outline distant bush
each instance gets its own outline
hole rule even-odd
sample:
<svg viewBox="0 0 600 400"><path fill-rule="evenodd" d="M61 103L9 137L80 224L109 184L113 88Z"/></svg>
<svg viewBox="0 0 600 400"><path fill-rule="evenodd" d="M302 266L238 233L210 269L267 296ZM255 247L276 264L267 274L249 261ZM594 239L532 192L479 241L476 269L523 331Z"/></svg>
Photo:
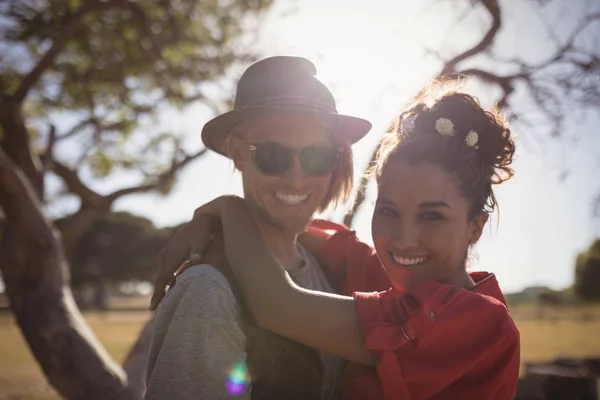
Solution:
<svg viewBox="0 0 600 400"><path fill-rule="evenodd" d="M578 255L576 259L574 289L576 296L585 301L600 301L600 238L594 241L588 250Z"/></svg>
<svg viewBox="0 0 600 400"><path fill-rule="evenodd" d="M111 212L104 217L81 238L72 257L71 262L72 283L76 285L81 282L100 280L107 282L116 283L134 280L141 281L153 281L156 266L155 261L157 253L166 243L172 232L172 229L157 229L148 219L125 212ZM60 221L56 224L60 226Z"/></svg>

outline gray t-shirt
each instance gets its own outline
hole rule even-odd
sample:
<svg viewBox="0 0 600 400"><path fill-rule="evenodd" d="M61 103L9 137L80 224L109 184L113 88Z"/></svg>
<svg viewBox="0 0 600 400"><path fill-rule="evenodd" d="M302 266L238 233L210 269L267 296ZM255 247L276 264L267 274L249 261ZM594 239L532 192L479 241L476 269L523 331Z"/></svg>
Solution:
<svg viewBox="0 0 600 400"><path fill-rule="evenodd" d="M180 400L197 399L250 399L251 387L241 394L231 395L228 384L232 369L241 362L245 362L247 356L245 350L246 341L241 322L240 312L234 295L226 278L214 266L202 264L186 269L177 279L176 284L167 294L156 312L156 318L146 377L147 384L146 399L150 400L161 399ZM300 247L300 251L305 262L303 266L288 271L291 278L300 286L313 290L333 292L320 267L312 254ZM332 400L339 398L339 382L344 361L326 353L320 352L323 363L323 376L322 399Z"/></svg>
<svg viewBox="0 0 600 400"><path fill-rule="evenodd" d="M298 246L305 263L302 267L288 270L288 274L296 284L307 289L325 292L334 293L333 289L324 274L320 266L314 256L308 251L301 246ZM328 353L320 352L321 357L323 364L323 376L322 399L327 400L339 399L340 380L344 361L343 360ZM322 334L328 334L326 331Z"/></svg>

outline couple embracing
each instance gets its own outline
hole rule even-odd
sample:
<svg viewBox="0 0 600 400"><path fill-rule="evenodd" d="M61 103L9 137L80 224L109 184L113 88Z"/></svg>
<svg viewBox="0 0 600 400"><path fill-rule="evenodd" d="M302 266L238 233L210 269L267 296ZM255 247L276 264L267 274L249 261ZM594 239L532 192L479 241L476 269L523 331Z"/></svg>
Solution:
<svg viewBox="0 0 600 400"><path fill-rule="evenodd" d="M316 77L316 68L310 61L297 57L271 57L250 65L239 81L233 110L206 123L201 134L206 147L231 159L242 177L244 197L224 196L198 208L192 221L183 226L159 255L160 268L151 307L157 313L147 372L146 399L512 399L515 393L519 367L519 337L494 274L468 271L467 259L497 204L492 187L512 177L511 163L515 148L510 129L500 114L482 109L476 98L460 90L425 91L395 119L393 127L384 138L371 171L377 182L378 194L372 220L373 248L359 241L349 228L328 221L311 219L314 213L347 201L354 180L352 145L367 134L372 125L364 119L338 114L332 93Z"/></svg>

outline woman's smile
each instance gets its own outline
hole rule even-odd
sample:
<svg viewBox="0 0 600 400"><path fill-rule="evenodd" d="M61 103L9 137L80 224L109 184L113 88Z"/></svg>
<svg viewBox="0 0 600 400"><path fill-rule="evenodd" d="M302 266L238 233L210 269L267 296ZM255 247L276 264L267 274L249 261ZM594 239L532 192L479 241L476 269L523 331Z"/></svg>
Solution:
<svg viewBox="0 0 600 400"><path fill-rule="evenodd" d="M405 256L398 254L394 253L393 251L389 251L390 258L398 265L404 267L417 267L422 265L429 260L429 256Z"/></svg>

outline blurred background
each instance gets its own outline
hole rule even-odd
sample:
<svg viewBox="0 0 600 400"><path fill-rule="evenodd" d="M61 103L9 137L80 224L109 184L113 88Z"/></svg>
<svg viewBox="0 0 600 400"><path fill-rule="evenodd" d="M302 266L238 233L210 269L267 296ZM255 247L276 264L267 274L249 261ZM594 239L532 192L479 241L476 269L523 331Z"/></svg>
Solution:
<svg viewBox="0 0 600 400"><path fill-rule="evenodd" d="M240 177L226 158L204 150L200 137L202 124L231 106L236 82L245 68L256 59L274 55L300 55L316 63L319 78L333 90L340 112L364 117L373 122L372 132L354 146L357 187L365 187L350 204L320 216L351 225L361 239L371 244L370 223L375 195L373 184L361 178L391 120L428 81L441 75L461 79L487 108L497 104L509 118L519 138L514 178L496 190L501 212L494 216L471 261L471 268L496 273L522 335L522 376L535 375L543 390L560 397L526 397L594 399L600 370L600 89L600 3L596 0L434 0L423 1L355 0L0 0L0 146L0 224L17 231L16 239L3 237L0 258L0 399L56 399L67 392L48 383L50 356L36 346L38 333L57 329L82 313L84 318L71 325L70 336L91 325L93 333L86 336L92 353L105 354L104 368L123 369L135 381L140 381L140 349L144 343L143 329L151 316L147 309L157 254L180 224L189 220L195 208L221 194L242 194ZM71 289L76 305L53 303L64 280ZM62 235L57 247L50 246L48 226L55 226ZM22 251L39 253L39 262L23 261Z"/></svg>

